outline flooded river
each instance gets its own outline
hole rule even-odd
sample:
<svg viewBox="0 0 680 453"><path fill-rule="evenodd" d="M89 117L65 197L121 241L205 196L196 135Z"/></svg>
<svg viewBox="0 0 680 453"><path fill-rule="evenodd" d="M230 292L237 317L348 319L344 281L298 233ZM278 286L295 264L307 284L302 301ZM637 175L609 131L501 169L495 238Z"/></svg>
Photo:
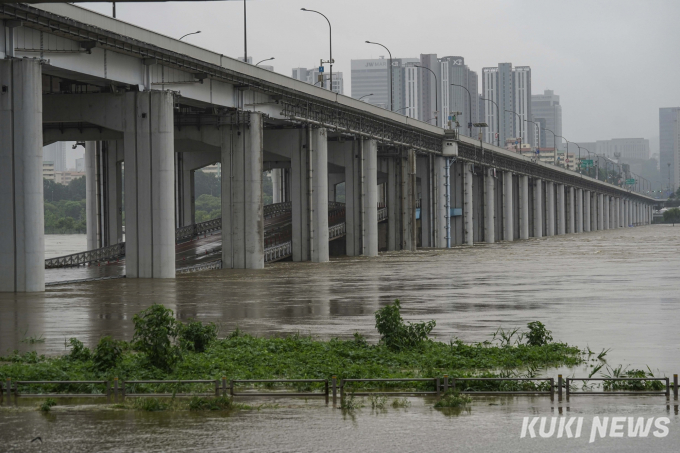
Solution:
<svg viewBox="0 0 680 453"><path fill-rule="evenodd" d="M15 349L51 354L64 354L64 340L76 336L91 347L104 334L128 340L132 337L132 316L154 302L166 304L182 319L192 318L220 323L222 336L237 328L260 336L300 332L321 338L348 337L358 331L375 342L374 311L397 298L401 300L405 320L436 320L435 336L444 342L455 336L467 342L486 341L497 328L523 327L534 319L545 323L556 339L597 351L612 347L607 356L610 364L652 369L661 375L680 372L680 227L657 225L455 249L386 253L376 258L337 258L326 264L281 262L259 271L222 270L185 275L168 281L124 279L50 287L44 294L0 294L0 355ZM376 413L365 408L353 418L341 415L340 411L313 405L238 413L234 416L145 414L75 410L45 417L35 412L0 413L0 440L16 442L16 451L25 451L25 438L47 432L59 440L50 451L82 450L121 451L143 450L264 451L547 451L575 451L588 445L586 440L545 444L518 438L523 416L550 415L556 410L549 400L517 399L499 403L474 402L471 412L449 417L416 400L411 408ZM605 411L671 418L670 436L646 445L661 451L680 439L680 428L673 410L651 397L635 399L584 399L572 403L573 411L591 416ZM589 446L596 451L609 451L611 439ZM22 340L32 336L45 338L44 343L28 344ZM619 452L636 444L620 443Z"/></svg>

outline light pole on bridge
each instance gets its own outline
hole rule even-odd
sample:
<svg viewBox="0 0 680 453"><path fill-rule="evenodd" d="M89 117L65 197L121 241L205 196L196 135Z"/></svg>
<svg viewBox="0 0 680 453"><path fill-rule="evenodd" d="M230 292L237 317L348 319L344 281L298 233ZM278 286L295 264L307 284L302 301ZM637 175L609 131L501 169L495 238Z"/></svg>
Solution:
<svg viewBox="0 0 680 453"><path fill-rule="evenodd" d="M333 92L333 65L334 61L332 55L332 28L331 24L329 20L325 15L318 11L306 9L307 8L301 8L302 11L307 12L312 12L320 15L324 17L328 23L329 27L329 34L330 54L330 58L328 62L330 65L330 75L329 90ZM323 74L322 77L323 79Z"/></svg>
<svg viewBox="0 0 680 453"><path fill-rule="evenodd" d="M393 76L392 72L393 68L393 62L392 55L389 49L384 45L376 42L372 42L367 40L366 43L371 44L378 45L386 49L389 55L390 65L389 73L390 77L390 111L393 111Z"/></svg>
<svg viewBox="0 0 680 453"><path fill-rule="evenodd" d="M468 107L469 112L468 123L469 135L472 139L472 131L471 133L472 127L472 123L471 106L472 108L471 94L470 92L465 86L457 84L450 84L453 86L461 87L467 91L469 98L469 109Z"/></svg>

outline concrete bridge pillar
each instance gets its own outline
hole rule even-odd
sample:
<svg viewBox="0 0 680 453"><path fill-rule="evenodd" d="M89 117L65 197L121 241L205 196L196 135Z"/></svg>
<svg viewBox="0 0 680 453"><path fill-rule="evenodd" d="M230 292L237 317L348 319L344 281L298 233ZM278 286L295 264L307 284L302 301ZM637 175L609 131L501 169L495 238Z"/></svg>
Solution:
<svg viewBox="0 0 680 453"><path fill-rule="evenodd" d="M272 193L272 202L274 204L283 202L283 175L282 176L283 169L277 168L271 169Z"/></svg>
<svg viewBox="0 0 680 453"><path fill-rule="evenodd" d="M484 174L484 236L485 242L490 244L495 242L495 179L493 175L493 169L487 168Z"/></svg>
<svg viewBox="0 0 680 453"><path fill-rule="evenodd" d="M350 142L346 142L345 158L346 224L346 252L348 256L356 256L360 255L377 256L378 252L377 187L377 142L373 140L357 140Z"/></svg>
<svg viewBox="0 0 680 453"><path fill-rule="evenodd" d="M528 187L529 177L525 175L520 175L519 180L519 187L520 195L519 193L520 227L520 239L525 240L529 238L529 189Z"/></svg>
<svg viewBox="0 0 680 453"><path fill-rule="evenodd" d="M42 167L43 151L42 116L42 73L39 61L26 59L14 60L0 60L0 85L7 91L0 94L0 194L0 292L33 292L44 291L44 208Z"/></svg>
<svg viewBox="0 0 680 453"><path fill-rule="evenodd" d="M624 224L626 228L630 227L631 226L630 207L630 200L625 198L624 203Z"/></svg>
<svg viewBox="0 0 680 453"><path fill-rule="evenodd" d="M579 188L575 189L576 194L575 199L575 233L582 233L584 230L583 200L583 190Z"/></svg>
<svg viewBox="0 0 680 453"><path fill-rule="evenodd" d="M610 197L607 195L602 195L603 205L603 227L602 229L606 230L610 228L610 205L609 201Z"/></svg>
<svg viewBox="0 0 680 453"><path fill-rule="evenodd" d="M546 217L546 236L555 236L555 193L554 184L552 181L548 181L546 185L546 198L547 196L546 205L547 205L546 210L547 210Z"/></svg>
<svg viewBox="0 0 680 453"><path fill-rule="evenodd" d="M568 187L568 195L567 199L568 203L567 214L567 232L571 234L576 233L575 226L575 187Z"/></svg>
<svg viewBox="0 0 680 453"><path fill-rule="evenodd" d="M604 198L603 194L597 194L597 230L603 230L604 228Z"/></svg>
<svg viewBox="0 0 680 453"><path fill-rule="evenodd" d="M289 143L295 143L291 147L291 186L292 246L293 262L311 261L310 232L311 204L311 190L310 183L312 179L309 162L311 157L310 132L308 127L294 131L287 132L285 139Z"/></svg>
<svg viewBox="0 0 680 453"><path fill-rule="evenodd" d="M181 175L181 183L178 189L180 197L180 201L178 203L181 207L180 215L181 215L179 226L188 226L196 223L195 218L195 170L185 168L184 163L184 156L182 156L180 169L178 170L178 174ZM185 153L176 153L179 155L183 155Z"/></svg>
<svg viewBox="0 0 680 453"><path fill-rule="evenodd" d="M174 189L175 175L173 107L173 95L168 92L151 91L153 92L132 92L125 95L124 147L125 165L126 261L126 277L131 278L175 278L175 220Z"/></svg>
<svg viewBox="0 0 680 453"><path fill-rule="evenodd" d="M417 177L420 181L419 191L417 191L417 195L420 199L420 214L421 234L420 238L422 247L432 247L434 243L433 238L433 224L432 191L433 187L432 180L433 173L431 168L432 156L420 156L416 158L416 165Z"/></svg>
<svg viewBox="0 0 680 453"><path fill-rule="evenodd" d="M463 214L464 218L464 240L466 245L472 246L474 242L473 204L473 169L472 164L464 163L463 167L464 175L464 210Z"/></svg>
<svg viewBox="0 0 680 453"><path fill-rule="evenodd" d="M434 175L433 180L434 214L434 242L433 246L439 248L446 248L446 218L451 215L447 210L446 203L447 189L445 176L447 163L447 158L436 156L434 158L433 171ZM452 185L453 178L453 174L455 170L455 165L451 165L449 172L449 184ZM453 203L453 188L451 188L451 203ZM453 230L453 224L450 229Z"/></svg>
<svg viewBox="0 0 680 453"><path fill-rule="evenodd" d="M107 246L123 242L123 218L122 163L124 156L123 140L111 140L103 143L104 157L104 169L103 167L104 180L102 185L103 189L104 211L104 245Z"/></svg>
<svg viewBox="0 0 680 453"><path fill-rule="evenodd" d="M387 158L387 197L388 219L388 250L409 250L416 251L416 189L415 185L416 179L416 163L415 150L402 151L398 157Z"/></svg>
<svg viewBox="0 0 680 453"><path fill-rule="evenodd" d="M514 211L513 206L513 173L505 170L503 174L503 239L506 241L514 241L514 220L513 215Z"/></svg>
<svg viewBox="0 0 680 453"><path fill-rule="evenodd" d="M585 189L583 200L584 204L583 211L584 216L583 223L583 228L584 232L590 232L592 228L592 222L591 195L591 191Z"/></svg>
<svg viewBox="0 0 680 453"><path fill-rule="evenodd" d="M625 228L624 213L625 209L624 208L624 200L621 196L617 200L617 219L619 227L620 228Z"/></svg>
<svg viewBox="0 0 680 453"><path fill-rule="evenodd" d="M565 188L564 184L557 184L557 235L564 235L566 232L566 218L565 195Z"/></svg>
<svg viewBox="0 0 680 453"><path fill-rule="evenodd" d="M324 128L317 128L311 130L312 158L311 163L313 179L312 186L312 205L313 209L312 216L312 245L311 262L325 262L329 261L329 242L328 219L328 163L327 140L327 130Z"/></svg>
<svg viewBox="0 0 680 453"><path fill-rule="evenodd" d="M87 244L87 250L93 250L102 247L100 231L101 220L99 187L100 185L99 164L101 153L101 142L95 141L87 141L85 144L85 151L84 156L85 160L86 186L86 222Z"/></svg>
<svg viewBox="0 0 680 453"><path fill-rule="evenodd" d="M397 157L389 157L387 160L387 185L386 190L387 194L386 201L388 213L387 227L388 233L388 250L391 251L399 250L401 242L401 221L402 217L401 213L402 209L401 186L400 179L401 181L401 159Z"/></svg>
<svg viewBox="0 0 680 453"><path fill-rule="evenodd" d="M543 192L544 194L543 185L543 181L540 179L535 179L534 182L533 194L534 224L534 237L539 238L543 237L543 223L544 213Z"/></svg>
<svg viewBox="0 0 680 453"><path fill-rule="evenodd" d="M262 192L263 158L263 126L261 113L248 113L242 118L246 121L233 128L221 127L222 192L221 196L222 216L222 254L223 268L248 269L264 269L264 224ZM324 194L327 189L324 183Z"/></svg>

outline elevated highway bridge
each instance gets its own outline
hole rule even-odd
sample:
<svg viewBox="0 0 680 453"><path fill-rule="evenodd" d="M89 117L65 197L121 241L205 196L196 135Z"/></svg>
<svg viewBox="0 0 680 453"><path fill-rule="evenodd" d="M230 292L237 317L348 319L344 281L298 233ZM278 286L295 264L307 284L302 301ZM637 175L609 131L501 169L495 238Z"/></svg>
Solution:
<svg viewBox="0 0 680 453"><path fill-rule="evenodd" d="M58 141L84 141L86 148L88 251L120 246L125 228L125 271L127 278L174 278L177 270L176 230L194 228L193 172L207 165L221 162L221 224L219 232L221 267L258 269L275 256L289 255L293 261L323 262L329 260L329 239L344 228L347 255L377 256L379 239L391 250L515 240L645 224L651 221L652 198L508 151L266 70L70 4L0 3L0 19L4 33L0 34L0 160L0 191L6 195L0 198L0 291L42 291L45 286L44 233L42 178L42 146ZM289 203L289 245L272 243L267 232L261 182L265 171L273 172L275 203ZM338 184L346 186L344 226L332 225L332 204ZM386 227L379 232L378 206L385 206Z"/></svg>

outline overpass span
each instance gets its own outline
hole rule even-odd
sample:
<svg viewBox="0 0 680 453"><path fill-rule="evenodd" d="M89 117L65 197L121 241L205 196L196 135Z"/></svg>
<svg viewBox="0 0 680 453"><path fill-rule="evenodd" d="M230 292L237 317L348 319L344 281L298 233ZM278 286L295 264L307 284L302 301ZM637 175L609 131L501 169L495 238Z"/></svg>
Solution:
<svg viewBox="0 0 680 453"><path fill-rule="evenodd" d="M328 261L330 235L329 206L340 183L346 187L346 254L377 256L379 236L390 250L514 240L644 224L650 222L652 199L559 167L533 162L530 158L391 112L70 4L0 4L3 32L0 44L0 130L7 139L0 142L0 159L11 164L0 167L0 191L11 195L0 200L0 230L13 233L0 235L0 291L40 291L44 289L44 255L42 173L42 146L57 141L86 141L88 249L97 249L122 243L124 210L127 278L172 278L176 275L175 238L177 228L194 226L193 173L216 161L222 164L221 267L261 269L268 255L261 181L265 171L273 172L275 201L290 203L290 251L293 261ZM365 207L386 204L387 228L378 232L378 211Z"/></svg>

